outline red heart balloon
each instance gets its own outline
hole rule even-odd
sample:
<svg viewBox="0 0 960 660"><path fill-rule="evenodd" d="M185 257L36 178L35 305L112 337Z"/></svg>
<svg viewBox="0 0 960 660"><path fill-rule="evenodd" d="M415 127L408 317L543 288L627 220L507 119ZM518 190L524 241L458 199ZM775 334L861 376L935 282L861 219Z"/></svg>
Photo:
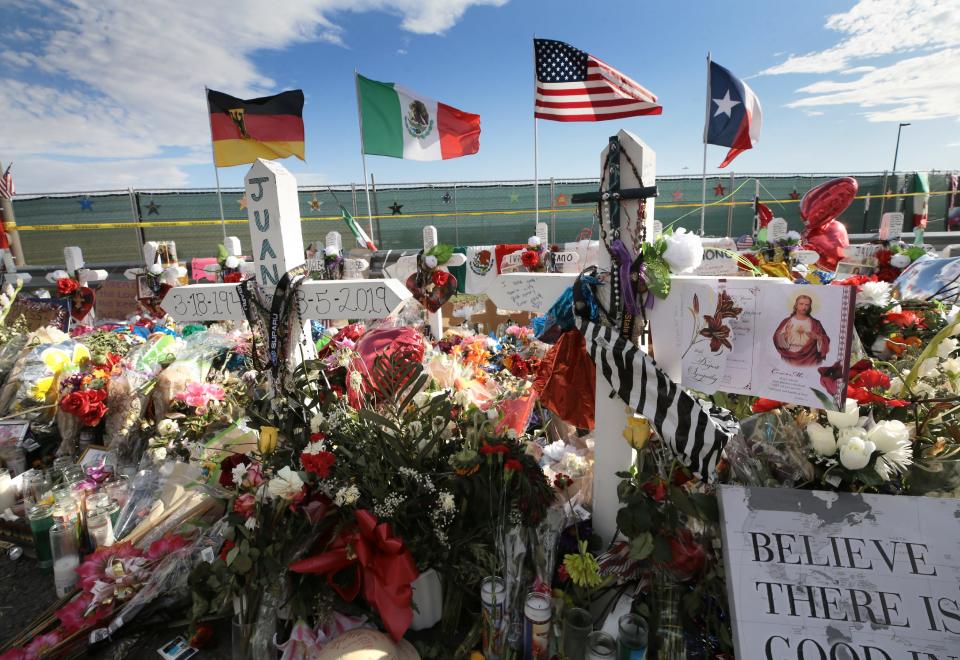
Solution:
<svg viewBox="0 0 960 660"><path fill-rule="evenodd" d="M851 177L842 177L825 182L809 190L803 197L800 203L800 213L807 226L807 232L816 229L839 216L852 202L858 190L858 181Z"/></svg>

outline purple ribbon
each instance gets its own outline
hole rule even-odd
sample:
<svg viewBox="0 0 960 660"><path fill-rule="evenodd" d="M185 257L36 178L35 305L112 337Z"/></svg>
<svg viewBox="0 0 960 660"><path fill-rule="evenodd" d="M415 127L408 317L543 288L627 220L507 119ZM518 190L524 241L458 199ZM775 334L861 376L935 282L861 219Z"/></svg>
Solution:
<svg viewBox="0 0 960 660"><path fill-rule="evenodd" d="M636 317L640 311L636 304L636 297L633 290L630 277L630 271L632 260L631 256L621 239L617 238L610 244L609 251L618 266L619 275L621 287L621 295L627 312Z"/></svg>

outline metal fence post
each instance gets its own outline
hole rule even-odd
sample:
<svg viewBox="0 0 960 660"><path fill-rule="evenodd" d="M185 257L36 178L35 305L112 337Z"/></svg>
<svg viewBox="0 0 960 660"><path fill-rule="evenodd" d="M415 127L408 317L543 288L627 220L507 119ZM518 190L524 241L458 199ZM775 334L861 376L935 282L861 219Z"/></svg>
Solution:
<svg viewBox="0 0 960 660"><path fill-rule="evenodd" d="M128 196L130 201L133 218L137 225L135 228L140 246L140 250L142 253L142 247L146 241L144 230L141 225L142 221L142 217L140 207L139 191L135 193L132 187L128 187ZM140 256L139 254L135 258Z"/></svg>
<svg viewBox="0 0 960 660"><path fill-rule="evenodd" d="M459 232L459 217L458 213L457 190L457 183L455 182L453 186L454 219L455 225L455 240L458 246L460 245Z"/></svg>
<svg viewBox="0 0 960 660"><path fill-rule="evenodd" d="M882 182L880 214L881 219L884 212L886 200L887 188L888 172L884 170Z"/></svg>
<svg viewBox="0 0 960 660"><path fill-rule="evenodd" d="M733 217L735 197L731 197L729 201L727 220L727 225L726 236L728 237L732 236ZM729 177L729 187L732 196L735 189L735 173L731 170Z"/></svg>
<svg viewBox="0 0 960 660"><path fill-rule="evenodd" d="M555 181L554 177L550 177L550 197L551 219L551 230L552 242L559 243L556 231L556 208Z"/></svg>

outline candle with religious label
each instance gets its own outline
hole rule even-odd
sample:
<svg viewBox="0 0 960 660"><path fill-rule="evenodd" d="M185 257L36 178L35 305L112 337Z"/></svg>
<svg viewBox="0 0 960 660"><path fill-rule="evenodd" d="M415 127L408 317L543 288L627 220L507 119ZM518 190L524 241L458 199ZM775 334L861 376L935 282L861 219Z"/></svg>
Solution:
<svg viewBox="0 0 960 660"><path fill-rule="evenodd" d="M480 586L482 606L482 648L484 657L489 660L498 660L502 651L503 635L503 619L506 590L504 580L499 577L490 576L484 579Z"/></svg>
<svg viewBox="0 0 960 660"><path fill-rule="evenodd" d="M57 597L61 598L72 592L78 580L76 570L80 564L76 532L76 527L68 523L56 523L49 529L51 551L53 559L54 578Z"/></svg>
<svg viewBox="0 0 960 660"><path fill-rule="evenodd" d="M552 611L552 606L550 597L542 593L532 592L527 595L524 610L525 619L524 638L524 659L529 660L547 660L549 648L550 626Z"/></svg>

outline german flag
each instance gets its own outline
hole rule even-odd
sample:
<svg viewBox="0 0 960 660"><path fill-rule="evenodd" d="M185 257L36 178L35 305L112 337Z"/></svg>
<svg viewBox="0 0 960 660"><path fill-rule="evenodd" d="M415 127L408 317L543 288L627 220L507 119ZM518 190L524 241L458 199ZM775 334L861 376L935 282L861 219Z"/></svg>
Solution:
<svg viewBox="0 0 960 660"><path fill-rule="evenodd" d="M216 91L208 89L207 93L215 166L223 167L252 163L258 158L273 159L295 156L304 161L304 127L302 117L304 98L302 90L287 91L273 96L244 100Z"/></svg>

